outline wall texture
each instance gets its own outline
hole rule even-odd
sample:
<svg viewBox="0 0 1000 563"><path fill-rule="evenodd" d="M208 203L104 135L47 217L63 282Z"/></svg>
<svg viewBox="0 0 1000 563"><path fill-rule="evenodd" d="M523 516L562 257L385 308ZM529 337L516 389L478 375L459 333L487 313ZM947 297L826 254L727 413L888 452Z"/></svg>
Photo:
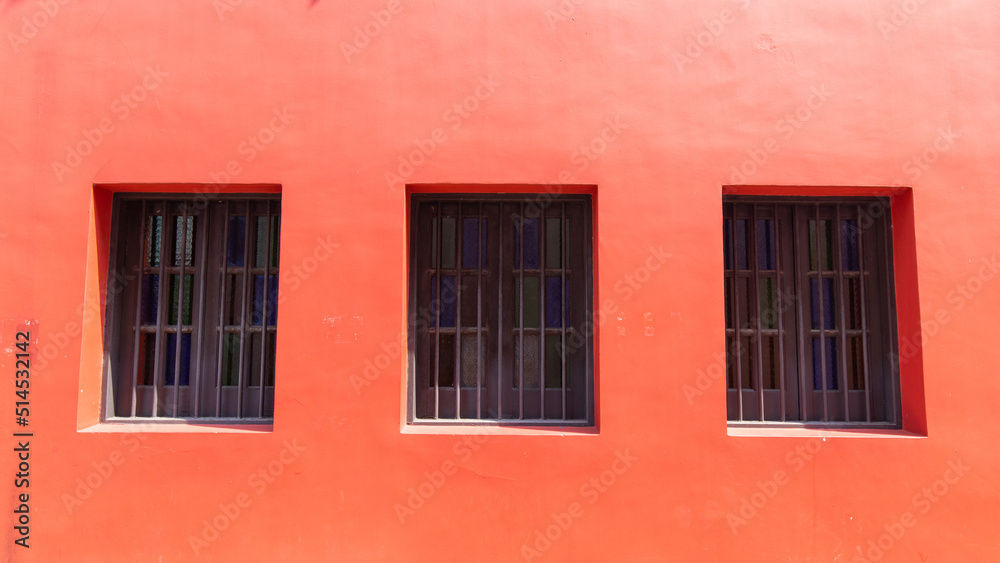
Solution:
<svg viewBox="0 0 1000 563"><path fill-rule="evenodd" d="M363 2L222 0L160 3L29 1L0 2L0 169L0 295L4 506L19 507L18 470L12 344L18 326L32 331L29 549L16 545L18 513L5 512L3 560L25 561L957 561L1000 561L996 403L1000 349L990 340L1000 300L998 249L1000 12L995 2L906 1L814 3L709 1ZM516 184L540 191L553 183L595 186L595 310L604 310L596 341L598 426L594 432L412 432L402 426L407 254L407 184ZM790 186L793 193L893 192L901 351L912 349L902 373L908 433L809 432L749 436L726 430L725 383L712 379L724 350L721 215L723 186ZM248 191L234 184L281 185L283 218L274 431L155 427L143 432L98 424L110 193L152 182L174 191ZM670 254L660 269L639 273L659 253Z"/></svg>

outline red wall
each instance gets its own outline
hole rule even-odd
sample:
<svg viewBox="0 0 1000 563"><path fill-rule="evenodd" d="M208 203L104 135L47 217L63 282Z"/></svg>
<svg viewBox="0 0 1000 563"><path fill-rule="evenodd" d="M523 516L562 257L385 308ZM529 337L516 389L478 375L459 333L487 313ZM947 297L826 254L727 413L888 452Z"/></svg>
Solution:
<svg viewBox="0 0 1000 563"><path fill-rule="evenodd" d="M43 0L0 3L2 205L0 209L0 308L3 380L13 382L11 346L17 326L27 326L37 340L31 389L30 548L16 546L15 513L5 512L3 558L21 561L857 561L1000 561L997 417L999 347L994 342L1000 284L989 264L998 258L998 11L993 4L939 1L806 3L710 2L426 2L242 1L139 3ZM596 337L598 427L592 432L522 431L480 437L470 429L414 432L403 425L404 359L394 350L406 326L407 183L419 186L446 184L568 184L595 191L596 307L609 312ZM906 430L887 433L727 431L724 383L697 379L716 370L723 348L721 197L728 185L789 188L796 194L860 187L865 194L892 190L901 351L924 326L925 339L902 367ZM146 189L240 192L279 184L282 196L281 283L274 430L148 426L143 433L99 423L102 355L101 319L111 192L157 182ZM0 392L4 497L17 509L13 383ZM628 287L655 248L671 255L644 283Z"/></svg>

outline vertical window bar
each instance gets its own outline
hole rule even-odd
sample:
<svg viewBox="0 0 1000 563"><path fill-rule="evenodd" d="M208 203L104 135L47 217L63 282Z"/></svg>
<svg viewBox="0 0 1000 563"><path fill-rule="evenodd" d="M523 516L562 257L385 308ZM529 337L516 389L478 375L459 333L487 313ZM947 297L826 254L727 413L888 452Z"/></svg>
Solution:
<svg viewBox="0 0 1000 563"><path fill-rule="evenodd" d="M748 248L747 257L750 264L752 284L749 298L755 303L756 317L752 326L756 350L756 361L751 369L755 367L759 410L758 414L759 420L764 421L764 407L763 361L762 357L763 353L760 293L761 282L759 270L758 223L758 206L755 202L751 207L750 230L750 235L747 239Z"/></svg>
<svg viewBox="0 0 1000 563"><path fill-rule="evenodd" d="M736 231L737 227L737 210L739 206L735 204L732 207L732 217L733 227L731 231L731 247L733 254L732 260L733 270L732 296L733 310L733 318L735 326L735 339L736 357L734 361L735 365L735 374L737 394L738 421L743 421L744 417L742 385L742 352L741 348L742 324L739 314L740 310L738 285L740 273L739 269Z"/></svg>
<svg viewBox="0 0 1000 563"><path fill-rule="evenodd" d="M436 220L438 237L434 244L438 247L434 266L435 270L436 302L431 304L435 311L435 330L434 379L434 418L439 420L440 395L439 385L440 367L440 317L443 300L441 292L441 267L443 248L443 235L442 210L443 202L438 201L436 205L437 207L437 215Z"/></svg>
<svg viewBox="0 0 1000 563"><path fill-rule="evenodd" d="M133 358L131 396L131 417L135 417L137 409L137 394L140 341L142 336L141 325L141 319L143 292L140 286L136 303L136 310L134 320ZM143 235L138 237L139 241L139 275L140 285L145 272L146 265L145 254L145 230L147 226L147 205L146 200L142 200L141 206L142 230ZM119 209L127 207L124 201Z"/></svg>
<svg viewBox="0 0 1000 563"><path fill-rule="evenodd" d="M847 347L848 341L846 333L846 307L845 303L847 294L844 281L843 268L843 230L841 224L841 205L835 205L835 211L833 235L835 240L833 244L833 264L836 272L837 286L834 294L839 296L837 309L840 345L838 347L840 359L837 371L843 376L841 390L844 396L844 422L850 422L850 387L848 379L847 356ZM835 378L838 374L832 374Z"/></svg>
<svg viewBox="0 0 1000 563"><path fill-rule="evenodd" d="M865 393L865 404L866 422L871 422L871 388L869 378L869 355L867 318L868 314L866 299L866 286L865 282L866 272L866 262L864 258L864 250L861 226L862 211L861 206L857 204L856 209L858 221L857 241L859 262L859 290L861 306L861 317L863 362Z"/></svg>
<svg viewBox="0 0 1000 563"><path fill-rule="evenodd" d="M780 411L781 421L785 423L787 414L786 395L784 342L783 312L785 305L783 291L783 281L781 256L782 252L781 240L779 234L779 212L778 205L772 205L774 242L776 302L777 311L775 310L778 334L778 381L780 393Z"/></svg>
<svg viewBox="0 0 1000 563"><path fill-rule="evenodd" d="M207 300L205 288L207 277L206 261L207 247L207 240L211 231L210 226L207 222L210 214L206 207L201 214L202 220L202 237L194 237L198 247L196 251L198 255L197 267L198 299L198 313L194 333L192 337L195 343L194 358L194 364L191 369L192 377L189 381L189 386L193 393L193 412L195 417L201 417L200 393L204 374L202 367L202 351L204 344L204 327L205 305Z"/></svg>
<svg viewBox="0 0 1000 563"><path fill-rule="evenodd" d="M258 400L258 418L263 418L266 375L268 362L266 360L268 347L267 343L268 327L268 300L270 284L271 236L271 211L272 203L269 199L266 203L267 209L265 223L265 245L263 279L263 304L261 316L261 344Z"/></svg>
<svg viewBox="0 0 1000 563"><path fill-rule="evenodd" d="M567 393L566 366L569 358L566 349L567 323L566 315L567 303L567 294L566 271L569 252L568 241L569 233L566 216L566 203L560 203L561 230L560 275L561 284L560 293L561 301L560 305L561 317L561 348L560 352L561 360L561 388L562 418L565 420L569 418L567 411Z"/></svg>
<svg viewBox="0 0 1000 563"><path fill-rule="evenodd" d="M817 294L818 304L812 305L818 308L819 316L818 326L819 332L820 370L823 405L823 421L828 423L828 409L826 361L825 328L823 277L822 232L820 213L820 207L817 203L814 207L815 225L816 263L818 280L817 281Z"/></svg>
<svg viewBox="0 0 1000 563"><path fill-rule="evenodd" d="M894 279L888 274L895 269L889 268L893 265L890 253L892 246L892 234L890 223L886 218L891 213L891 200L887 203L890 207L877 221L881 223L884 238L883 251L883 261L885 265L886 300L893 300L894 293L893 289ZM898 412L899 398L897 394L898 367L896 363L896 354L887 354L891 372L888 377L890 384L890 393L885 399L887 415L890 410L893 415L885 417L890 421L896 423L900 422ZM895 314L894 302L891 308L887 302L886 309L890 312L884 315L887 322L889 349L893 349L897 339L896 326L891 316Z"/></svg>
<svg viewBox="0 0 1000 563"><path fill-rule="evenodd" d="M228 239L231 207L228 199L225 203L225 211L223 215L223 239L221 249L221 280L219 292L217 363L215 386L215 417L221 417L221 404L223 391L222 380L223 352L226 333L225 328L226 285L228 274Z"/></svg>
<svg viewBox="0 0 1000 563"><path fill-rule="evenodd" d="M519 300L518 323L519 336L517 353L519 359L518 363L519 371L518 375L519 407L519 419L524 419L524 381L523 377L524 365L524 285L524 263L526 230L524 216L524 202L522 201L519 209L518 224L519 264L517 265L519 278L518 295Z"/></svg>
<svg viewBox="0 0 1000 563"><path fill-rule="evenodd" d="M245 209L244 240L244 249L242 275L240 334L239 359L237 397L237 418L243 418L243 397L246 376L245 372L247 339L247 322L248 310L251 310L252 302L249 289L249 278L252 270L250 259L251 233L250 229L253 216L251 202L247 200Z"/></svg>
<svg viewBox="0 0 1000 563"><path fill-rule="evenodd" d="M455 255L456 278L455 285L455 337L454 370L453 383L455 391L455 419L462 419L461 406L461 381L462 367L461 363L462 333L462 271L464 266L463 261L463 234L464 228L463 205L460 200L458 204L458 212L455 224L457 249Z"/></svg>
<svg viewBox="0 0 1000 563"><path fill-rule="evenodd" d="M546 220L544 208L541 208L538 220L539 254L538 262L539 270L539 282L540 296L539 307L540 311L539 328L540 341L539 348L539 372L540 412L540 419L545 421L546 385L546 359L547 351L545 341L547 323L546 314L547 305L545 293L546 279L546 262L545 249L547 245L546 230Z"/></svg>
<svg viewBox="0 0 1000 563"><path fill-rule="evenodd" d="M157 314L157 322L154 352L153 393L152 416L159 417L159 403L161 399L158 394L160 375L163 361L161 351L163 347L164 310L165 294L164 290L165 282L165 266L167 259L166 241L174 234L168 233L169 225L166 200L162 200L162 207L161 234L159 242L160 248Z"/></svg>
<svg viewBox="0 0 1000 563"><path fill-rule="evenodd" d="M178 289L179 293L177 297L178 302L174 357L173 399L172 406L172 416L177 418L178 402L180 390L181 358L183 329L185 284L185 273L187 241L188 210L186 205L182 205L182 213L181 220L179 274ZM178 235L174 233L174 239Z"/></svg>
<svg viewBox="0 0 1000 563"><path fill-rule="evenodd" d="M476 260L477 284L477 316L476 339L476 374L477 378L476 387L476 418L481 420L482 414L481 410L482 404L482 374L483 370L482 361L483 356L482 339L482 284L483 286L482 269L483 255L485 251L482 238L483 230L482 226L483 218L482 201L478 203L477 233L476 246L477 244Z"/></svg>
<svg viewBox="0 0 1000 563"><path fill-rule="evenodd" d="M805 227L806 253L802 252L800 240L800 236L793 236L792 240L795 265L793 269L794 286L798 292L796 303L797 337L799 353L797 355L799 366L800 417L803 422L809 421L809 412L812 401L813 394L811 387L807 395L806 377L805 342L805 315L803 309L804 298L810 277L808 273L808 266L803 268L801 260L808 265L808 218L801 220L801 205L792 205L792 216L793 234L799 231L800 225Z"/></svg>
<svg viewBox="0 0 1000 563"><path fill-rule="evenodd" d="M503 297L504 293L503 288L505 276L503 258L504 254L503 245L504 238L503 217L504 206L502 202L498 205L498 219L495 226L497 234L498 254L498 264L493 279L500 281L497 285L497 338L498 349L497 358L497 402L498 406L497 415L498 419L504 419L503 398L505 390L505 385L503 373L503 336L506 329L503 325Z"/></svg>

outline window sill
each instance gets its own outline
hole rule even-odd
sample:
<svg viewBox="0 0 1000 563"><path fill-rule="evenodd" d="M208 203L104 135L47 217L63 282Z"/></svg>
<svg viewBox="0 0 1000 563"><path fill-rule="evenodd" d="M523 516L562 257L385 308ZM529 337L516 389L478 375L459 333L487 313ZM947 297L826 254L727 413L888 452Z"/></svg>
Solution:
<svg viewBox="0 0 1000 563"><path fill-rule="evenodd" d="M247 423L226 419L195 420L191 419L158 419L154 422L146 421L136 421L132 419L110 419L104 422L77 430L82 433L178 433L251 434L268 433L273 431L273 421L267 421Z"/></svg>
<svg viewBox="0 0 1000 563"><path fill-rule="evenodd" d="M897 428L825 428L821 427L761 425L745 426L727 426L727 435L734 437L796 437L843 438L885 438L906 439L927 438L925 436Z"/></svg>
<svg viewBox="0 0 1000 563"><path fill-rule="evenodd" d="M472 424L462 423L443 424L439 423L410 423L401 425L401 434L428 435L506 435L529 436L595 436L600 434L597 426L527 426L499 425L495 423Z"/></svg>

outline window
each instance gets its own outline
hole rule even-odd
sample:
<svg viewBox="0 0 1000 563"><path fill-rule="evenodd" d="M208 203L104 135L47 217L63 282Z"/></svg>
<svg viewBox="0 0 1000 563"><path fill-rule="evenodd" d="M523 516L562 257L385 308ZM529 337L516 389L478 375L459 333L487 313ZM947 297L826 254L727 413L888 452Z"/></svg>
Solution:
<svg viewBox="0 0 1000 563"><path fill-rule="evenodd" d="M898 427L900 421L899 382L896 347L890 208L888 198L815 198L724 196L724 255L728 401L728 420L732 423L796 423Z"/></svg>
<svg viewBox="0 0 1000 563"><path fill-rule="evenodd" d="M591 202L589 196L491 196L437 195L414 195L411 208L410 329L410 418L412 422L439 422L583 425L593 425Z"/></svg>
<svg viewBox="0 0 1000 563"><path fill-rule="evenodd" d="M116 194L114 203L110 265L119 274L108 278L126 281L118 293L108 295L108 396L111 403L105 417L128 418L270 419L273 415L275 350L277 307L280 206L279 196L237 196L195 200L183 195Z"/></svg>

